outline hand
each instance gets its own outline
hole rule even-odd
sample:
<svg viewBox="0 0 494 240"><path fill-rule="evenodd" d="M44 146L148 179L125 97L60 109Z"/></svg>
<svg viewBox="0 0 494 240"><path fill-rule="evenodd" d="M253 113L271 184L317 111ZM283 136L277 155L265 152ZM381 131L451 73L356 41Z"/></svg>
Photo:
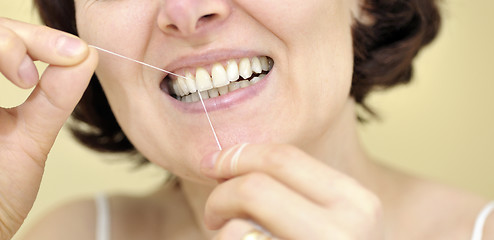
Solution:
<svg viewBox="0 0 494 240"><path fill-rule="evenodd" d="M322 162L312 158L295 147L283 145L264 144L266 145L238 145L205 157L201 163L201 169L206 176L217 180L221 183L213 190L206 204L205 217L205 223L211 230L220 230L215 239L240 239L248 232L254 228L249 219L259 224L277 238L284 239L343 239L347 240L366 239L383 239L380 202L377 197L348 176L334 170Z"/></svg>
<svg viewBox="0 0 494 240"><path fill-rule="evenodd" d="M26 102L17 107L9 109L0 108L0 240L10 239L21 225L31 208L38 191L47 156L59 131L81 97L92 75L97 64L97 54L95 50L90 50L84 42L76 37L44 26L37 26L8 19L0 18L0 72L8 79L16 85L22 88L28 88L36 86ZM39 60L50 64L44 73L40 80L36 69L33 60Z"/></svg>

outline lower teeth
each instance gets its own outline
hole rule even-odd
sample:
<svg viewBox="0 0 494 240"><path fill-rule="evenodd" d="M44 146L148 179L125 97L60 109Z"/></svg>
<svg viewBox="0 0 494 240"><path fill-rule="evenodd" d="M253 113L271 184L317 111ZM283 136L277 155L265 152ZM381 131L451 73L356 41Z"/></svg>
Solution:
<svg viewBox="0 0 494 240"><path fill-rule="evenodd" d="M218 88L214 88L206 91L201 92L201 96L204 100L207 99L225 95L233 91L250 86L257 83L258 82L263 79L266 75L267 74L262 74L249 80L240 80L233 82L230 83L230 84L223 87ZM197 92L184 96L175 96L176 99L183 102L188 102L188 103L201 101Z"/></svg>

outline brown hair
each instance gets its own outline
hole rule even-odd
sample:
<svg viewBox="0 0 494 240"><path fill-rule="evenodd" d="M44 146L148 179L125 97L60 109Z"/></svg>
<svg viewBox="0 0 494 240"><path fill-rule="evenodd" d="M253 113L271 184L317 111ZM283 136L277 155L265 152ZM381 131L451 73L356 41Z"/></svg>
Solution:
<svg viewBox="0 0 494 240"><path fill-rule="evenodd" d="M412 76L412 61L422 47L431 42L437 34L440 24L440 14L435 0L366 0L363 9L372 20L372 24L367 24L356 22L353 27L354 51L354 73L352 82L351 95L356 102L373 114L372 110L365 104L364 100L372 90L388 88L400 84L408 83ZM95 150L103 152L125 152L136 153L135 149L123 132L116 120L96 76L93 75L90 84L72 115L75 121L71 126L72 133L83 144ZM47 26L77 35L74 1L58 0L34 0L42 19Z"/></svg>
<svg viewBox="0 0 494 240"><path fill-rule="evenodd" d="M439 30L441 20L436 0L367 0L362 9L368 13L374 24L368 25L358 22L353 26L354 48L354 70L351 93L356 102L360 104L374 116L373 111L363 102L371 90L383 89L410 82L413 71L412 61L421 49L435 38Z"/></svg>

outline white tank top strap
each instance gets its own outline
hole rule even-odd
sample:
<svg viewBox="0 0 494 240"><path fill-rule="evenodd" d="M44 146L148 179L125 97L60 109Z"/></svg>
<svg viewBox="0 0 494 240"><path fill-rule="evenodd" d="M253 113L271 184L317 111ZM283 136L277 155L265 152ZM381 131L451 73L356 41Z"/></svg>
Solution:
<svg viewBox="0 0 494 240"><path fill-rule="evenodd" d="M471 240L482 240L483 236L484 228L485 223L490 214L494 211L494 201L486 205L479 214L476 220Z"/></svg>
<svg viewBox="0 0 494 240"><path fill-rule="evenodd" d="M100 193L95 197L96 211L96 234L95 239L98 240L109 240L111 239L110 235L111 229L110 208L108 199L106 195L102 193Z"/></svg>

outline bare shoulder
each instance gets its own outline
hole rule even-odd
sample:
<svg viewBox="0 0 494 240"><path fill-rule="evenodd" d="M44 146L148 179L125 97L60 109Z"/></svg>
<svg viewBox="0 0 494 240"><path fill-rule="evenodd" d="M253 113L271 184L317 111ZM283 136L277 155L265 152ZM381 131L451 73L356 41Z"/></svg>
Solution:
<svg viewBox="0 0 494 240"><path fill-rule="evenodd" d="M488 200L464 190L438 183L423 181L420 185L422 198L418 201L420 210L415 213L422 219L427 226L426 231L424 231L426 239L471 239L476 219L481 211L489 202ZM494 217L491 216L486 224L485 239L494 239Z"/></svg>
<svg viewBox="0 0 494 240"><path fill-rule="evenodd" d="M200 239L198 233L194 227L193 221L194 217L188 208L185 200L178 190L173 189L170 191L165 191L161 194L139 197L134 196L114 195L108 197L110 212L110 230L112 239L126 240L141 239ZM61 206L50 213L39 222L28 234L24 240L90 240L95 239L97 214L96 203L95 199L86 199L77 201Z"/></svg>
<svg viewBox="0 0 494 240"><path fill-rule="evenodd" d="M84 199L71 202L54 209L38 222L34 228L30 230L24 240L64 240L68 239L75 240L88 240L95 239L96 233L97 210L95 198L91 199ZM161 221L161 212L159 208L152 204L145 198L120 195L107 196L110 213L110 230L112 238L124 240L127 239L155 239L149 234L155 234L158 225Z"/></svg>
<svg viewBox="0 0 494 240"><path fill-rule="evenodd" d="M483 231L484 234L483 239L494 239L494 210L491 210L485 222L484 228Z"/></svg>
<svg viewBox="0 0 494 240"><path fill-rule="evenodd" d="M81 200L75 201L61 206L52 211L39 221L37 225L29 231L24 240L46 240L71 239L76 240L80 239L89 240L95 238L96 207L93 199L83 199Z"/></svg>

